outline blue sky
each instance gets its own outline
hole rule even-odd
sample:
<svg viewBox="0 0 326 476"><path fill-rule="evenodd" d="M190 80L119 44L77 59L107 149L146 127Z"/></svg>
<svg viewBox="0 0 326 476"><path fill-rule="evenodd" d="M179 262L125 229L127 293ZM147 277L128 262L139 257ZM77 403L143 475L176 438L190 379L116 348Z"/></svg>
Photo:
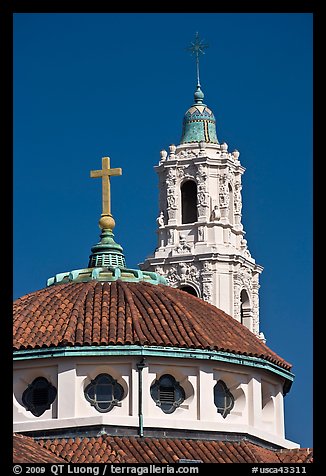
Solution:
<svg viewBox="0 0 326 476"><path fill-rule="evenodd" d="M60 272L86 267L91 246L99 240L98 220L101 212L101 181L88 178L90 170L100 168L103 155L111 157L111 167L122 167L123 175L112 179L112 212L116 221L115 238L123 247L128 266L136 268L156 247L156 218L158 214L158 181L153 167L159 162L159 151L180 140L184 113L192 103L196 84L195 60L187 50L197 31L209 48L201 59L200 75L206 103L215 113L219 142L228 142L229 150L239 149L241 163L246 169L243 179L243 223L251 254L264 268L261 278L260 299L261 328L267 339L267 345L292 364L296 377L290 393L285 398L286 437L305 447L313 445L312 434L312 14L294 13L78 13L14 14L14 298L43 288L48 277Z"/></svg>

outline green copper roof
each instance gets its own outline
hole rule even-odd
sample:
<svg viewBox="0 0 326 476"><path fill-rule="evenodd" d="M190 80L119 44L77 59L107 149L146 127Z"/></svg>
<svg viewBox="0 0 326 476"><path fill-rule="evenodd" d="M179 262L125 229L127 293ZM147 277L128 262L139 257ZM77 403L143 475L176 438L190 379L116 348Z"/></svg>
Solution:
<svg viewBox="0 0 326 476"><path fill-rule="evenodd" d="M111 229L102 229L102 232L100 236L101 240L91 248L92 253L89 258L89 267L108 266L115 266L124 268L126 267L126 263L122 247L114 241L114 235Z"/></svg>
<svg viewBox="0 0 326 476"><path fill-rule="evenodd" d="M47 286L64 283L73 282L86 282L94 280L103 282L106 281L112 282L118 280L130 282L135 282L144 281L153 284L167 284L166 278L154 272L141 271L133 269L110 266L104 266L102 267L86 268L59 273L47 280Z"/></svg>
<svg viewBox="0 0 326 476"><path fill-rule="evenodd" d="M183 122L183 129L181 141L180 143L193 143L202 142L219 144L216 133L216 121L213 112L203 103L204 95L198 83L194 96L195 103L189 108L185 114Z"/></svg>

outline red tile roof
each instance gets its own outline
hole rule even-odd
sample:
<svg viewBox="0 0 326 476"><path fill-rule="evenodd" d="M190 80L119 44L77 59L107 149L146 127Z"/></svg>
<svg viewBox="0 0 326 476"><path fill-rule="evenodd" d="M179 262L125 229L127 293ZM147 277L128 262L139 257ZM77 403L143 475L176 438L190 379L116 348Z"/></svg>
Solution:
<svg viewBox="0 0 326 476"><path fill-rule="evenodd" d="M22 463L67 463L62 457L56 455L52 452L43 446L37 443L33 438L21 435L22 434L14 434L13 439L13 462Z"/></svg>
<svg viewBox="0 0 326 476"><path fill-rule="evenodd" d="M42 440L35 442L32 438L22 437L29 440L29 444L25 443L24 448L19 448L14 453L14 463L24 462L28 455L24 454L24 449L33 451L36 459L39 453L37 448L46 454L52 454L53 459L39 462L56 462L59 457L67 462L76 463L104 463L108 462L115 463L176 463L181 459L200 460L204 463L311 463L314 455L311 448L275 451L264 448L245 440L237 442L171 438L131 437L114 437L105 435L101 437L66 439ZM19 443L20 434L14 437L14 449Z"/></svg>
<svg viewBox="0 0 326 476"><path fill-rule="evenodd" d="M287 449L281 450L278 453L279 458L282 463L312 463L313 461L313 454L312 449L308 448L299 448L301 449L285 450Z"/></svg>
<svg viewBox="0 0 326 476"><path fill-rule="evenodd" d="M14 301L14 349L33 349L56 346L87 346L110 345L142 345L216 350L263 358L287 369L292 368L290 364L276 354L244 326L221 310L181 290L162 285L155 285L143 282L135 283L118 281L112 283L95 281L54 285L24 296Z"/></svg>

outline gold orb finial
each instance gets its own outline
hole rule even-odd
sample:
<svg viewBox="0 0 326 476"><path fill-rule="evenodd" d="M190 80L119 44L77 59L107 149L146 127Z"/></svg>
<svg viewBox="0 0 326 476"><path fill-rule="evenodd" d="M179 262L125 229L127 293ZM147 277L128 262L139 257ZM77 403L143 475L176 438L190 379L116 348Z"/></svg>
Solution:
<svg viewBox="0 0 326 476"><path fill-rule="evenodd" d="M106 214L102 214L100 219L99 221L99 225L100 229L108 229L112 231L115 226L115 221L112 216L113 215Z"/></svg>

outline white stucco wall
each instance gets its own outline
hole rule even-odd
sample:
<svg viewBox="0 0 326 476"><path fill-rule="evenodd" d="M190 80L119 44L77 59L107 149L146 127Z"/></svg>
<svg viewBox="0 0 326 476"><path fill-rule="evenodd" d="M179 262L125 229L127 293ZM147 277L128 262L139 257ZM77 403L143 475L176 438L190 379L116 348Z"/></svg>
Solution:
<svg viewBox="0 0 326 476"><path fill-rule="evenodd" d="M163 428L170 429L246 433L287 448L300 446L285 439L282 389L283 379L263 370L239 365L194 359L147 357L145 367L142 372L143 384L143 420L144 428ZM139 427L138 408L138 386L139 376L136 365L140 358L123 356L111 357L100 357L72 357L18 361L14 363L14 410L13 415L15 431L19 432L93 425L126 426ZM124 389L124 397L120 406L116 406L109 413L100 413L85 400L84 388L100 373L110 374ZM49 410L39 417L24 409L21 398L22 393L35 378L41 376L47 378L57 389L57 397ZM150 386L165 373L172 374L185 390L185 400L172 414L166 414L156 405L150 394ZM218 380L223 380L236 400L230 414L225 419L217 411L214 402L213 388Z"/></svg>

